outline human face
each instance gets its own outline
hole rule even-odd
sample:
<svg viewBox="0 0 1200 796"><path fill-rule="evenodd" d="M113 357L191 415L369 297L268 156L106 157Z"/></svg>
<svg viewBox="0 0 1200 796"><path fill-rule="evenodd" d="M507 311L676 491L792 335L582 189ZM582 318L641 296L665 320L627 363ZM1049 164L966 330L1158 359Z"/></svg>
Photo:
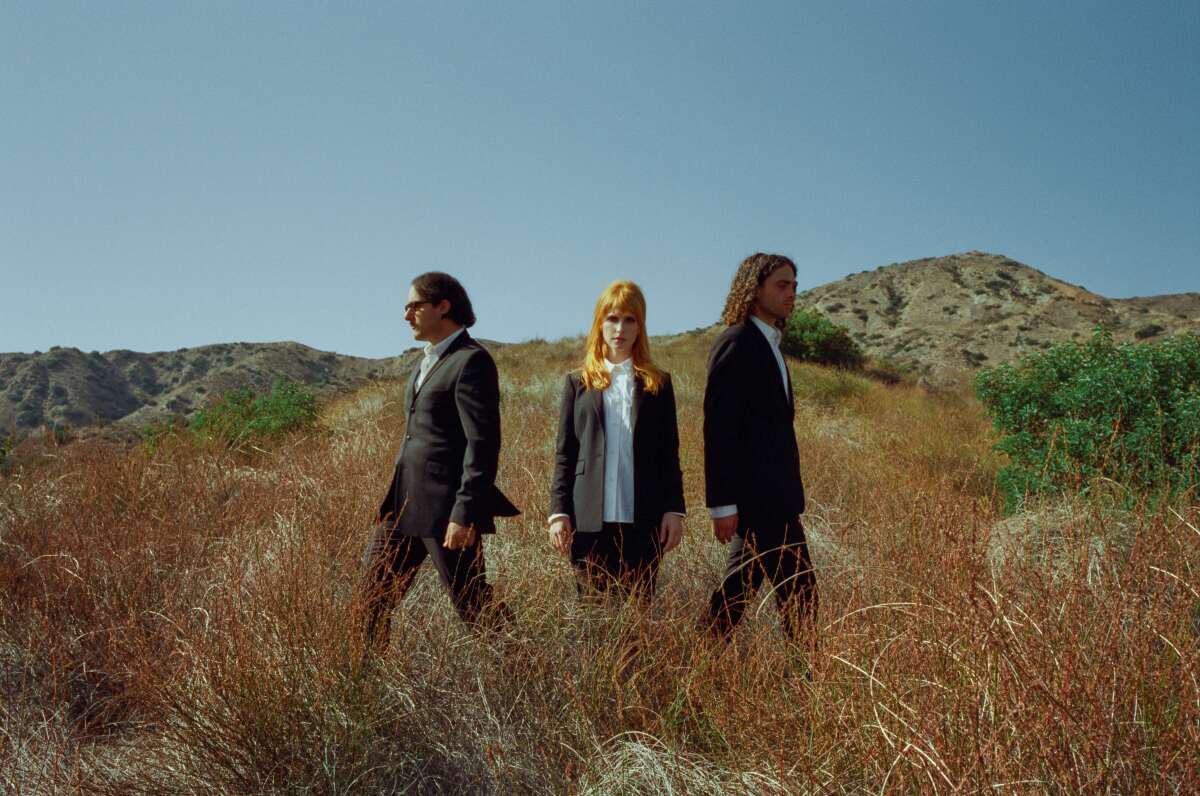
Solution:
<svg viewBox="0 0 1200 796"><path fill-rule="evenodd" d="M769 323L776 323L789 317L794 307L797 284L796 272L788 266L783 266L772 272L760 286L756 288L753 313Z"/></svg>
<svg viewBox="0 0 1200 796"><path fill-rule="evenodd" d="M602 335L607 348L606 355L609 361L615 364L623 362L632 356L633 347L640 330L637 318L633 313L611 308L602 321Z"/></svg>
<svg viewBox="0 0 1200 796"><path fill-rule="evenodd" d="M404 317L412 329L415 340L435 343L443 337L442 330L444 312L448 311L448 307L442 308L449 303L444 301L439 304L435 305L424 298L414 287L410 286L407 298Z"/></svg>

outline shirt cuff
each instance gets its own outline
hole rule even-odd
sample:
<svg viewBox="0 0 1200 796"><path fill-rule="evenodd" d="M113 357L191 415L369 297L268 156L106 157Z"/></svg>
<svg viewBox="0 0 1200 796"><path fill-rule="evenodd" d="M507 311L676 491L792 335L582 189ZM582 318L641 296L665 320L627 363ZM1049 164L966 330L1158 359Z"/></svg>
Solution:
<svg viewBox="0 0 1200 796"><path fill-rule="evenodd" d="M568 518L569 520L569 515L564 513L558 513L550 516L547 522L547 526L553 523L555 519L562 518Z"/></svg>
<svg viewBox="0 0 1200 796"><path fill-rule="evenodd" d="M711 519L718 519L738 514L738 508L736 504L723 505L725 506L711 507L708 509Z"/></svg>

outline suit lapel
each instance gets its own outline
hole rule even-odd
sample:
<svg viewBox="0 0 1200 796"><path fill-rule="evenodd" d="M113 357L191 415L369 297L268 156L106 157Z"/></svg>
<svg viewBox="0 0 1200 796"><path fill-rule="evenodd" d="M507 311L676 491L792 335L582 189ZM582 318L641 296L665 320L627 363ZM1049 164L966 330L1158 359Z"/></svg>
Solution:
<svg viewBox="0 0 1200 796"><path fill-rule="evenodd" d="M790 372L790 368L787 368L785 359L785 372L787 376L787 391L786 393L787 401L790 413L794 416L794 394Z"/></svg>
<svg viewBox="0 0 1200 796"><path fill-rule="evenodd" d="M585 394L592 403L592 409L596 417L597 426L602 440L605 435L605 417L603 395L604 391L595 389L585 389Z"/></svg>
<svg viewBox="0 0 1200 796"><path fill-rule="evenodd" d="M415 366L406 386L406 409L411 412L416 396L416 382L419 375L421 359L419 357L416 366Z"/></svg>
<svg viewBox="0 0 1200 796"><path fill-rule="evenodd" d="M635 371L634 378L633 399L632 401L630 423L631 432L636 433L639 412L645 396L645 389L642 380L637 376Z"/></svg>
<svg viewBox="0 0 1200 796"><path fill-rule="evenodd" d="M771 383L774 394L778 399L782 400L789 410L791 409L791 394L790 373L786 385L780 372L779 363L775 358L772 348L765 336L752 320L747 319L745 326L748 332L755 341L754 345L759 352L760 368L767 368L770 374L768 378Z"/></svg>
<svg viewBox="0 0 1200 796"><path fill-rule="evenodd" d="M466 345L471 340L465 328L459 335L439 357L426 375L419 388L414 391L413 400L415 401L417 393L427 385L433 376L438 370L450 357L455 352ZM415 384L420 368L420 361L418 361L417 367L414 373L411 383Z"/></svg>

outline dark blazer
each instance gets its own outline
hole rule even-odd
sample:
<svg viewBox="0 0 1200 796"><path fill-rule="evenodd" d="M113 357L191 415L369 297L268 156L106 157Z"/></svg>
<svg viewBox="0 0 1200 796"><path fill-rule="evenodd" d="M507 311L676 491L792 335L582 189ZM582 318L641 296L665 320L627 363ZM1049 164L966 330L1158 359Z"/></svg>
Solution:
<svg viewBox="0 0 1200 796"><path fill-rule="evenodd" d="M584 389L579 372L566 376L562 397L551 493L551 514L568 514L577 533L600 532L603 522L603 498L605 451L605 434L603 390ZM640 377L635 377L631 421L633 430L634 522L638 527L657 527L666 512L685 512L680 464L676 408L672 384L668 375L657 394L648 394Z"/></svg>
<svg viewBox="0 0 1200 796"><path fill-rule="evenodd" d="M420 365L419 361L406 387L405 403L408 413L405 437L397 456L392 480L379 511L379 520L404 536L443 537L449 521L473 526L481 534L495 531L494 516L516 516L520 511L494 486L501 440L498 375L492 356L464 330L450 345L428 373L419 390L414 389Z"/></svg>
<svg viewBox="0 0 1200 796"><path fill-rule="evenodd" d="M799 466L799 455L793 427L794 411L790 376L785 387L771 347L762 332L750 321L729 327L716 339L710 354L704 402L704 451L707 507L738 504L740 526L785 522L804 511L805 501Z"/></svg>

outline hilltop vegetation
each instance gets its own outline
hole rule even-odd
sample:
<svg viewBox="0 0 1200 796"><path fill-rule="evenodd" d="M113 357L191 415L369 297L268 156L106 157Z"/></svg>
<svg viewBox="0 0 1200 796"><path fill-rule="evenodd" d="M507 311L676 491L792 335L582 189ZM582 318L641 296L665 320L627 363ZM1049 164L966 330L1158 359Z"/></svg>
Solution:
<svg viewBox="0 0 1200 796"><path fill-rule="evenodd" d="M110 436L131 436L138 430L153 423L178 422L229 390L248 389L258 392L269 390L277 378L303 385L326 395L356 387L374 378L403 378L414 362L415 351L382 359L367 359L316 350L297 343L225 343L167 352L142 353L125 350L86 353L74 348L57 347L33 354L0 353L0 431L23 434L42 426L77 429L102 424L109 426Z"/></svg>
<svg viewBox="0 0 1200 796"><path fill-rule="evenodd" d="M849 341L826 336L816 361L852 364L860 352L883 366L880 373L916 372L937 384L959 381L980 367L1001 364L1062 342L1086 340L1098 322L1113 330L1116 341L1147 340L1200 329L1200 293L1111 300L1000 255L971 252L884 266L805 291L798 296L799 320L812 310L848 331ZM369 359L316 350L294 342L275 343L224 343L166 352L142 353L124 350L85 353L77 349L57 347L43 353L0 353L0 433L22 436L45 425L52 430L104 425L107 436L131 436L147 424L184 420L215 397L234 389L268 390L278 377L327 395L359 387L372 379L405 378L415 362L415 348L393 357Z"/></svg>
<svg viewBox="0 0 1200 796"><path fill-rule="evenodd" d="M382 381L322 404L317 425L254 448L196 445L130 447L85 440L23 461L0 484L0 783L21 792L168 793L394 792L739 793L995 791L1019 782L1038 792L1188 792L1199 782L1200 712L1200 510L1185 503L1132 509L1064 492L1007 517L994 480L1002 464L984 410L968 393L883 384L845 371L790 362L798 403L796 428L811 507L805 518L821 590L821 643L811 680L779 678L789 663L769 600L725 650L706 646L693 627L725 560L704 515L700 428L707 332L658 341L656 357L675 376L688 513L685 543L665 563L660 594L647 616L578 605L566 563L548 548L544 526L561 376L578 361L579 340L505 347L495 352L502 378L504 438L499 484L525 512L488 541L489 575L519 618L511 637L475 637L463 629L427 571L396 614L391 652L377 667L361 672L348 665L347 617L367 528L404 429L403 382ZM629 667L624 651L639 638L640 651Z"/></svg>
<svg viewBox="0 0 1200 796"><path fill-rule="evenodd" d="M839 281L806 290L798 296L798 306L813 308L846 329L867 354L943 380L958 371L971 371L1008 362L1063 342L1086 342L1097 323L1111 329L1117 341L1145 340L1200 330L1200 293L1113 300L1050 276L1030 266L1001 255L976 251L892 264L853 274Z"/></svg>

